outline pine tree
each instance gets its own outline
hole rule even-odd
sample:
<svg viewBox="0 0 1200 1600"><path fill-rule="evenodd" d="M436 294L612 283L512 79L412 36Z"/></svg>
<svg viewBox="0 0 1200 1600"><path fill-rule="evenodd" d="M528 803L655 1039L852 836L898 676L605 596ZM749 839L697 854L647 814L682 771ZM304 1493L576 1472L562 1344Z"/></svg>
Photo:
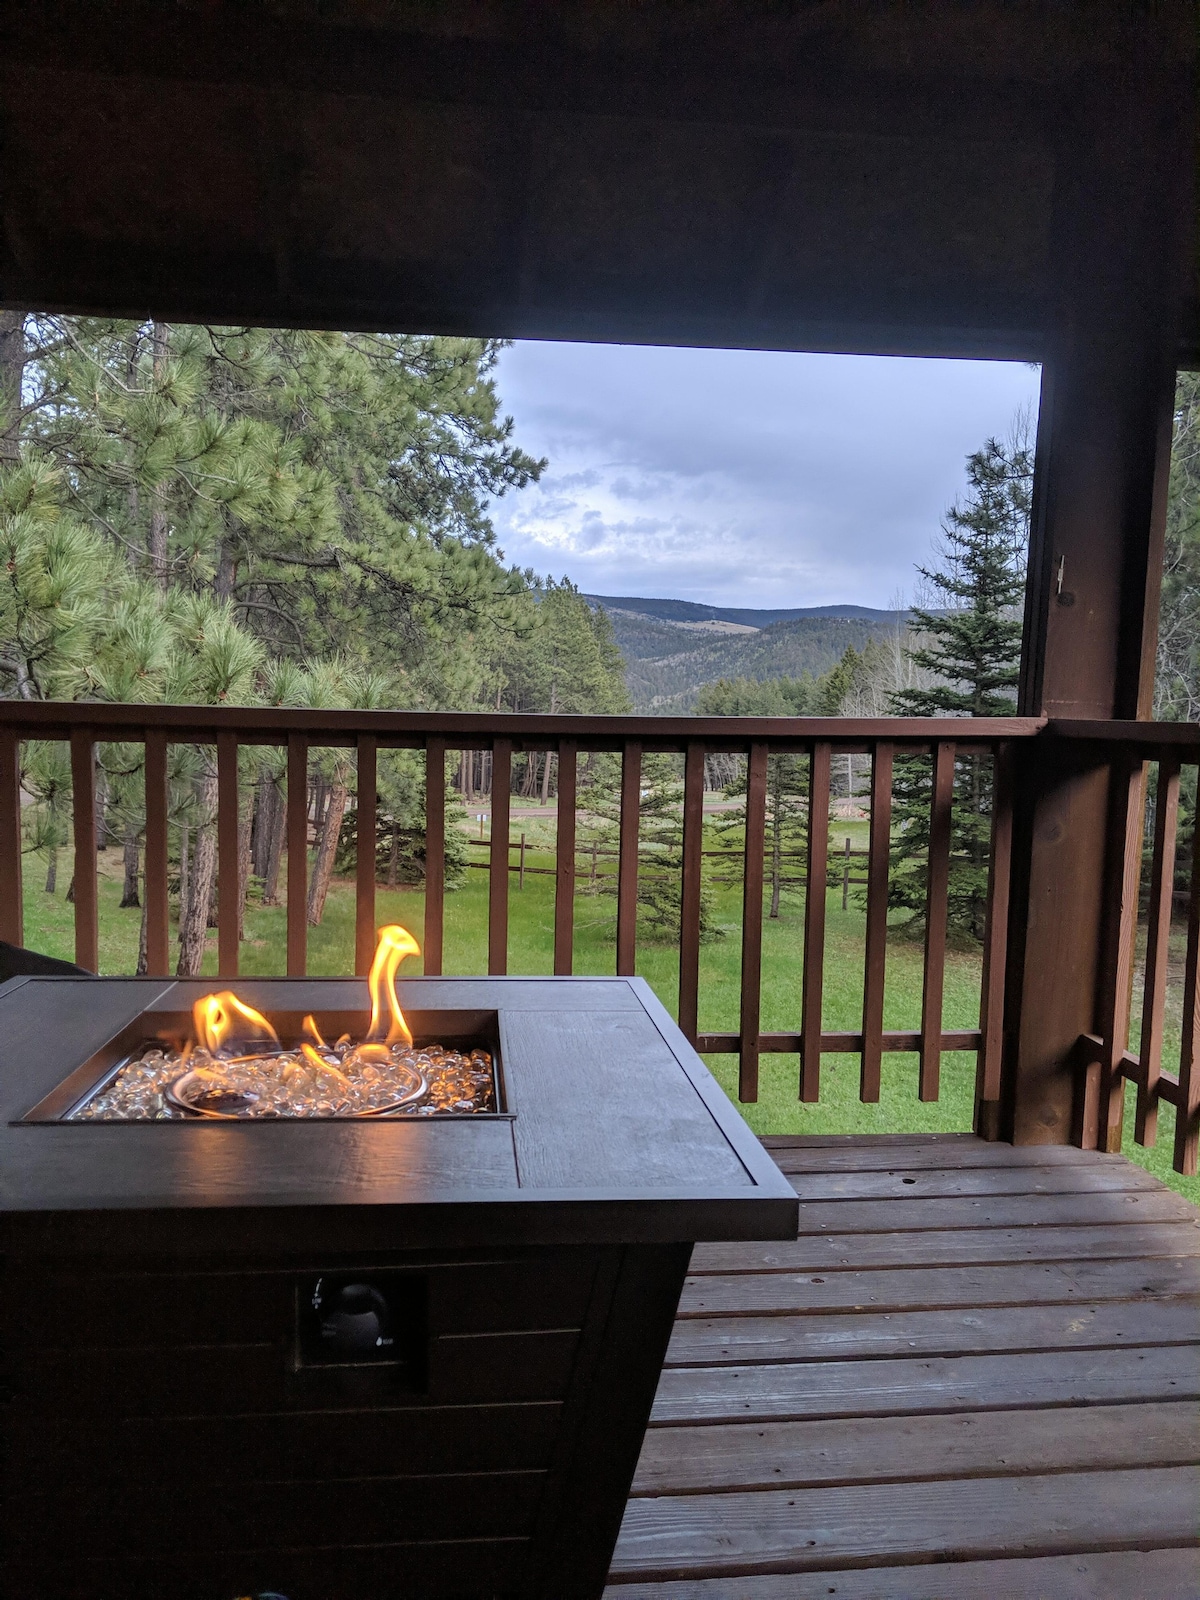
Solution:
<svg viewBox="0 0 1200 1600"><path fill-rule="evenodd" d="M908 651L911 663L929 678L926 686L899 689L891 698L892 713L911 716L990 717L1014 712L1021 643L1020 607L1023 591L1033 465L1025 428L1019 424L1009 442L992 439L967 459L968 490L945 517L937 567L917 569L939 605L914 609L911 625L919 641ZM949 884L950 927L971 939L983 937L991 822L992 778L990 757L970 755L956 761ZM919 920L925 904L931 785L930 759L906 756L897 761L893 810L894 835L889 903Z"/></svg>

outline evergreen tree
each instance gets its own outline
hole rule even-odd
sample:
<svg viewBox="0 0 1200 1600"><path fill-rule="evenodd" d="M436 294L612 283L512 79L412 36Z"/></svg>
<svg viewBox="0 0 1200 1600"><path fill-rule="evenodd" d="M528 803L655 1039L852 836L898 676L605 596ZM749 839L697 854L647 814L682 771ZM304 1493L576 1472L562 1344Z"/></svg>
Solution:
<svg viewBox="0 0 1200 1600"><path fill-rule="evenodd" d="M939 606L914 609L911 622L918 639L909 652L911 661L927 678L927 684L900 689L892 695L892 713L911 716L986 717L1013 713L1021 644L1020 606L1023 593L1033 462L1022 427L1005 443L992 439L967 459L968 493L945 517L937 567L918 569ZM949 924L962 935L981 939L984 928L991 821L992 781L990 756L962 756L956 761L949 884ZM919 920L925 905L931 786L930 760L922 756L897 760L893 804L894 834L889 902Z"/></svg>

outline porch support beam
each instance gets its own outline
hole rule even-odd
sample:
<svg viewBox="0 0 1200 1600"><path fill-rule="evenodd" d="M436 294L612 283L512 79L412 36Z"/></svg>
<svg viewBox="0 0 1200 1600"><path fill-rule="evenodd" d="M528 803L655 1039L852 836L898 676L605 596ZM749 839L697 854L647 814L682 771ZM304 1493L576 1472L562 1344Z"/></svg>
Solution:
<svg viewBox="0 0 1200 1600"><path fill-rule="evenodd" d="M1148 717L1151 712L1175 374L1173 337L1183 293L1191 172L1189 87L1157 60L1132 61L1125 101L1091 108L1066 138L1060 163L1054 242L1058 295L1055 337L1043 372L1020 706L1022 713L1080 719ZM1111 875L1110 765L1103 752L1045 738L1016 751L1013 871L1004 1060L998 1128L1016 1143L1069 1143L1078 1076L1076 1046L1081 1034L1099 1031L1106 984L1117 958L1105 917L1107 875Z"/></svg>

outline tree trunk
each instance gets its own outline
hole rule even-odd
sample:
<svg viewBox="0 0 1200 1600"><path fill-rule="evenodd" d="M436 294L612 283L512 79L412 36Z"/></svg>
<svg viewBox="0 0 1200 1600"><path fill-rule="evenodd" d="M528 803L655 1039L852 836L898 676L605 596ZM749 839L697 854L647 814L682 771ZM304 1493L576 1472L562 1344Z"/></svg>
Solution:
<svg viewBox="0 0 1200 1600"><path fill-rule="evenodd" d="M247 795L239 799L238 866L239 887L238 910L238 941L245 940L245 910L251 870L251 834L254 812L252 796Z"/></svg>
<svg viewBox="0 0 1200 1600"><path fill-rule="evenodd" d="M335 784L328 786L328 797L320 832L317 853L309 886L307 915L308 925L315 926L320 924L333 871L338 841L349 794L346 784Z"/></svg>
<svg viewBox="0 0 1200 1600"><path fill-rule="evenodd" d="M778 919L780 912L782 848L781 788L782 786L778 760L773 765L775 769L772 776L772 817L771 822L772 854L772 888L769 918Z"/></svg>
<svg viewBox="0 0 1200 1600"><path fill-rule="evenodd" d="M45 886L45 892L50 895L56 895L58 856L58 844L51 844L48 849L47 872Z"/></svg>
<svg viewBox="0 0 1200 1600"><path fill-rule="evenodd" d="M214 579L214 593L218 601L227 601L232 598L236 574L236 563L231 545L226 541L221 541L217 570Z"/></svg>
<svg viewBox="0 0 1200 1600"><path fill-rule="evenodd" d="M549 800L551 775L551 754L548 750L545 754L545 763L542 776L541 801L543 805L547 805Z"/></svg>
<svg viewBox="0 0 1200 1600"><path fill-rule="evenodd" d="M108 796L108 788L107 777L103 769L96 762L95 767L95 841L97 851L103 851L107 848L109 832L106 815Z"/></svg>
<svg viewBox="0 0 1200 1600"><path fill-rule="evenodd" d="M139 890L140 841L138 829L132 824L126 828L124 843L124 882L120 908L132 908L140 905Z"/></svg>
<svg viewBox="0 0 1200 1600"><path fill-rule="evenodd" d="M268 866L273 817L273 806L275 795L274 784L268 779L262 779L255 788L251 837L252 870L255 876L265 880Z"/></svg>
<svg viewBox="0 0 1200 1600"><path fill-rule="evenodd" d="M180 929L184 925L190 898L190 838L188 824L180 824L180 886L178 921Z"/></svg>
<svg viewBox="0 0 1200 1600"><path fill-rule="evenodd" d="M284 837L286 826L286 809L277 779L271 778L268 788L272 796L266 857L266 866L263 876L262 905L267 906L276 906L280 903L278 888Z"/></svg>
<svg viewBox="0 0 1200 1600"><path fill-rule="evenodd" d="M17 465L20 459L20 418L24 368L26 361L25 312L0 309L0 467Z"/></svg>
<svg viewBox="0 0 1200 1600"><path fill-rule="evenodd" d="M147 543L152 579L164 593L168 584L167 551L167 491L165 482L154 487L151 493L151 507ZM165 381L169 349L170 325L156 320L153 324L153 376L156 389Z"/></svg>
<svg viewBox="0 0 1200 1600"><path fill-rule="evenodd" d="M138 954L136 972L138 976L146 976L148 969L148 904L143 904L140 925Z"/></svg>
<svg viewBox="0 0 1200 1600"><path fill-rule="evenodd" d="M68 904L75 904L75 875L73 871L65 898Z"/></svg>
<svg viewBox="0 0 1200 1600"><path fill-rule="evenodd" d="M215 773L206 773L199 784L199 795L205 820L197 829L186 911L180 922L177 977L198 976L203 955L216 875L216 832L214 822L217 798L217 778Z"/></svg>

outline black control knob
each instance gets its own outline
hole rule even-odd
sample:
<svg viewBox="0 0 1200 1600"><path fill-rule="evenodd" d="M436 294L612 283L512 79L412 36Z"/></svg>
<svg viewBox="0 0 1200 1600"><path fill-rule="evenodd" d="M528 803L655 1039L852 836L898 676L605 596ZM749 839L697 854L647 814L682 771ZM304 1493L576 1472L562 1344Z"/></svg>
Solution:
<svg viewBox="0 0 1200 1600"><path fill-rule="evenodd" d="M321 1341L328 1358L348 1360L376 1359L393 1345L390 1309L383 1295L369 1284L351 1283L337 1290L321 1310L320 1327Z"/></svg>

